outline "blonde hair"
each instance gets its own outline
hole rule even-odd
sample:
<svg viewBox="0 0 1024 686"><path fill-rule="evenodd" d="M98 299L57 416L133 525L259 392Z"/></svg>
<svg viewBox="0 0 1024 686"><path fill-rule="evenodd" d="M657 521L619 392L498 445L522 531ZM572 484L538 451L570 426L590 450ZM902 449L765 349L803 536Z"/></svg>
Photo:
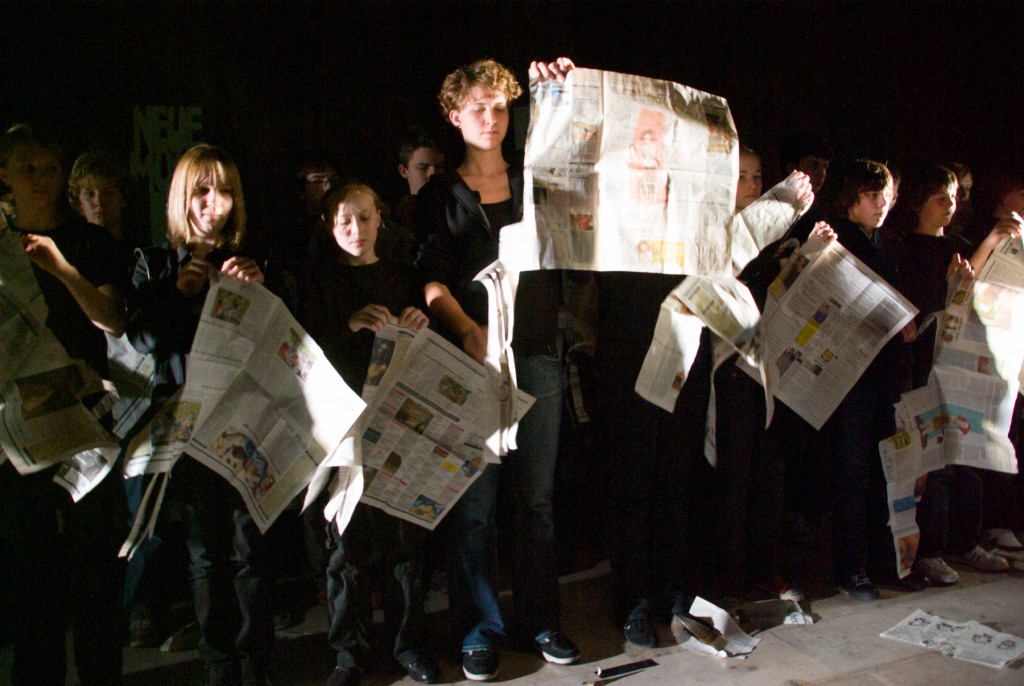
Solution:
<svg viewBox="0 0 1024 686"><path fill-rule="evenodd" d="M191 245L196 243L193 229L189 220L191 196L198 182L208 179L214 187L231 189L233 200L232 210L221 232L216 247L226 247L233 250L240 248L244 238L246 217L244 199L239 172L234 160L223 149L205 144L199 144L186 151L175 167L170 186L167 205L168 234L172 246Z"/></svg>
<svg viewBox="0 0 1024 686"><path fill-rule="evenodd" d="M509 103L519 97L523 91L519 83L509 69L492 59L483 59L461 67L450 73L443 82L438 98L442 109L446 117L453 111L460 109L476 87L481 86L504 94Z"/></svg>

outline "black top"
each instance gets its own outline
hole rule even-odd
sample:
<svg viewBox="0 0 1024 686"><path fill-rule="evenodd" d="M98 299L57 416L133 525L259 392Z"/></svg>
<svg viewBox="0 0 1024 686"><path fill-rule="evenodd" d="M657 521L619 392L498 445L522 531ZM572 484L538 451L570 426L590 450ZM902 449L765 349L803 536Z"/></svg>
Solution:
<svg viewBox="0 0 1024 686"><path fill-rule="evenodd" d="M497 259L499 250L498 236L503 226L520 220L523 212L523 179L521 167L513 165L508 170L511 197L508 211L491 206L496 221L507 222L494 227L477 192L473 191L455 171L433 177L418 193L416 207L416 234L424 237L416 265L424 282L436 281L446 285L469 316L482 325L487 322L487 294L483 286L472 280L478 273ZM556 350L558 311L561 300L561 272L557 270L522 272L516 296L513 349L516 354L550 353Z"/></svg>
<svg viewBox="0 0 1024 686"><path fill-rule="evenodd" d="M48 308L46 323L70 357L82 359L102 377L109 378L105 336L84 313L71 293L59 279L33 264L33 271ZM46 232L28 232L13 228L16 233L32 233L49 236L68 262L78 270L81 275L95 287L106 286L122 287L127 280L127 274L123 273L123 261L118 258L119 252L113 239L105 229L76 218L66 221L53 230Z"/></svg>

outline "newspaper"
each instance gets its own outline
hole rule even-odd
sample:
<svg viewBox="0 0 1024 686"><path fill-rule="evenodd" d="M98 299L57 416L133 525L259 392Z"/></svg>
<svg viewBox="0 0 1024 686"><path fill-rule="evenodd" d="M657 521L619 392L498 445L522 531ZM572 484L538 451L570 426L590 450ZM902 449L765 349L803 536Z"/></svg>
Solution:
<svg viewBox="0 0 1024 686"><path fill-rule="evenodd" d="M101 449L116 452L116 443L98 420L108 412L113 399L100 377L82 361L72 359L45 323L48 313L45 301L17 235L4 225L0 229L0 335L4 343L0 348L0 448L20 474L35 473L90 450Z"/></svg>
<svg viewBox="0 0 1024 686"><path fill-rule="evenodd" d="M750 258L794 222L803 208L794 204L781 185L741 214L734 214L738 167L738 138L727 102L721 97L668 81L590 69L573 69L564 80L531 83L531 118L525 154L524 222L502 229L500 256L504 266L519 271L556 268L686 274L731 274L734 254L739 261Z"/></svg>
<svg viewBox="0 0 1024 686"><path fill-rule="evenodd" d="M308 484L318 465L337 449L365 406L334 370L317 344L309 337L280 300L260 285L221 277L212 282L190 356L188 380L182 392L182 401L193 399L199 404L195 427L185 448L188 454L226 478L238 490L261 531L265 531L285 507Z"/></svg>
<svg viewBox="0 0 1024 686"><path fill-rule="evenodd" d="M816 429L820 429L886 343L913 319L918 312L907 299L834 240L815 254L810 240L812 250L799 249L770 287L761 327L760 351L767 383L766 390L786 404Z"/></svg>
<svg viewBox="0 0 1024 686"><path fill-rule="evenodd" d="M878 444L887 484L890 519L901 577L909 573L917 552L916 500L922 493L925 474L955 464L1016 474L1018 467L1014 448L1007 435L1018 388L1018 372L1024 359L1024 346L1019 337L1024 314L1024 294L1015 288L964 278L951 284L948 308L939 317L933 368L925 386L903 394L894 411L899 433Z"/></svg>
<svg viewBox="0 0 1024 686"><path fill-rule="evenodd" d="M486 467L485 438L499 430L499 408L492 398L485 369L433 331L425 329L417 333L393 377L384 381L360 422L364 486L362 501L403 519L431 529L435 528L458 499ZM526 413L534 400L520 390L515 399L519 417Z"/></svg>
<svg viewBox="0 0 1024 686"><path fill-rule="evenodd" d="M1024 656L1024 638L997 631L976 621L958 622L941 618L918 609L896 625L881 633L880 636L909 643L921 647L937 650L943 654L958 659L990 667L1001 668Z"/></svg>
<svg viewBox="0 0 1024 686"><path fill-rule="evenodd" d="M678 644L689 651L721 657L732 657L746 659L760 641L760 638L750 636L741 628L727 611L698 596L694 600L689 610L689 615L675 614L672 619L671 628Z"/></svg>
<svg viewBox="0 0 1024 686"><path fill-rule="evenodd" d="M119 439L124 439L150 407L154 380L155 365L152 355L139 353L128 340L126 335L116 338L107 333L107 348L111 379L117 390L118 398L112 409L112 413L114 421L113 432Z"/></svg>
<svg viewBox="0 0 1024 686"><path fill-rule="evenodd" d="M636 381L635 390L640 396L668 412L673 412L679 395L698 351L703 323L699 318L684 310L678 286L662 303L651 343Z"/></svg>

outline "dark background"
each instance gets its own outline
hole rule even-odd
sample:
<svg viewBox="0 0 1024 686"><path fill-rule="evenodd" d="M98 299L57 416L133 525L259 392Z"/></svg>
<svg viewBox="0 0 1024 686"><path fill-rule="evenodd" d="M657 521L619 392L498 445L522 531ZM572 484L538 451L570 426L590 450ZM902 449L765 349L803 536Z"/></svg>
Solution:
<svg viewBox="0 0 1024 686"><path fill-rule="evenodd" d="M865 155L885 160L961 160L975 168L977 191L996 168L1021 172L1024 3L1017 1L745 1L530 2L513 0L402 2L0 2L0 126L26 120L44 123L58 135L72 158L88 148L109 149L127 164L134 145L132 108L150 105L202 107L203 140L225 147L239 162L254 229L294 223L291 169L302 150L325 149L338 159L343 173L363 179L393 199L402 190L394 159L395 140L409 123L422 123L449 138L434 97L445 74L457 65L488 55L510 66L525 84L529 60L568 55L579 65L669 79L727 97L742 141L763 153L769 182L778 176L777 147L787 131L812 128L830 136L838 156ZM135 221L149 221L146 188L136 179L132 202Z"/></svg>

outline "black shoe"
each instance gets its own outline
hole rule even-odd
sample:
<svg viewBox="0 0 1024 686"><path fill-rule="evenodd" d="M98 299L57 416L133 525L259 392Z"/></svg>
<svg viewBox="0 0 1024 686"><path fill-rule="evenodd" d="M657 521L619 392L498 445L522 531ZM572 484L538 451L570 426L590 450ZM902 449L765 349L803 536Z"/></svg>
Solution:
<svg viewBox="0 0 1024 686"><path fill-rule="evenodd" d="M853 598L862 601L871 601L880 599L880 595L875 586L870 580L862 568L851 574L843 576L840 580L840 587Z"/></svg>
<svg viewBox="0 0 1024 686"><path fill-rule="evenodd" d="M402 665L407 671L410 678L418 683L435 684L444 682L442 671L434 660L424 653L420 652L415 654L411 659L402 661Z"/></svg>
<svg viewBox="0 0 1024 686"><path fill-rule="evenodd" d="M544 638L536 641L544 659L548 662L561 665L568 665L578 661L580 654L579 647L561 631L549 632Z"/></svg>
<svg viewBox="0 0 1024 686"><path fill-rule="evenodd" d="M654 648L656 645L656 639L653 622L650 612L647 608L639 608L633 612L627 621L624 626L624 634L627 641L636 646L643 648Z"/></svg>
<svg viewBox="0 0 1024 686"><path fill-rule="evenodd" d="M464 674L469 679L475 681L490 681L497 676L499 665L498 653L492 649L484 648L463 653L462 664Z"/></svg>
<svg viewBox="0 0 1024 686"><path fill-rule="evenodd" d="M362 670L356 667L342 667L338 666L327 678L326 686L357 686L361 681L363 673Z"/></svg>

